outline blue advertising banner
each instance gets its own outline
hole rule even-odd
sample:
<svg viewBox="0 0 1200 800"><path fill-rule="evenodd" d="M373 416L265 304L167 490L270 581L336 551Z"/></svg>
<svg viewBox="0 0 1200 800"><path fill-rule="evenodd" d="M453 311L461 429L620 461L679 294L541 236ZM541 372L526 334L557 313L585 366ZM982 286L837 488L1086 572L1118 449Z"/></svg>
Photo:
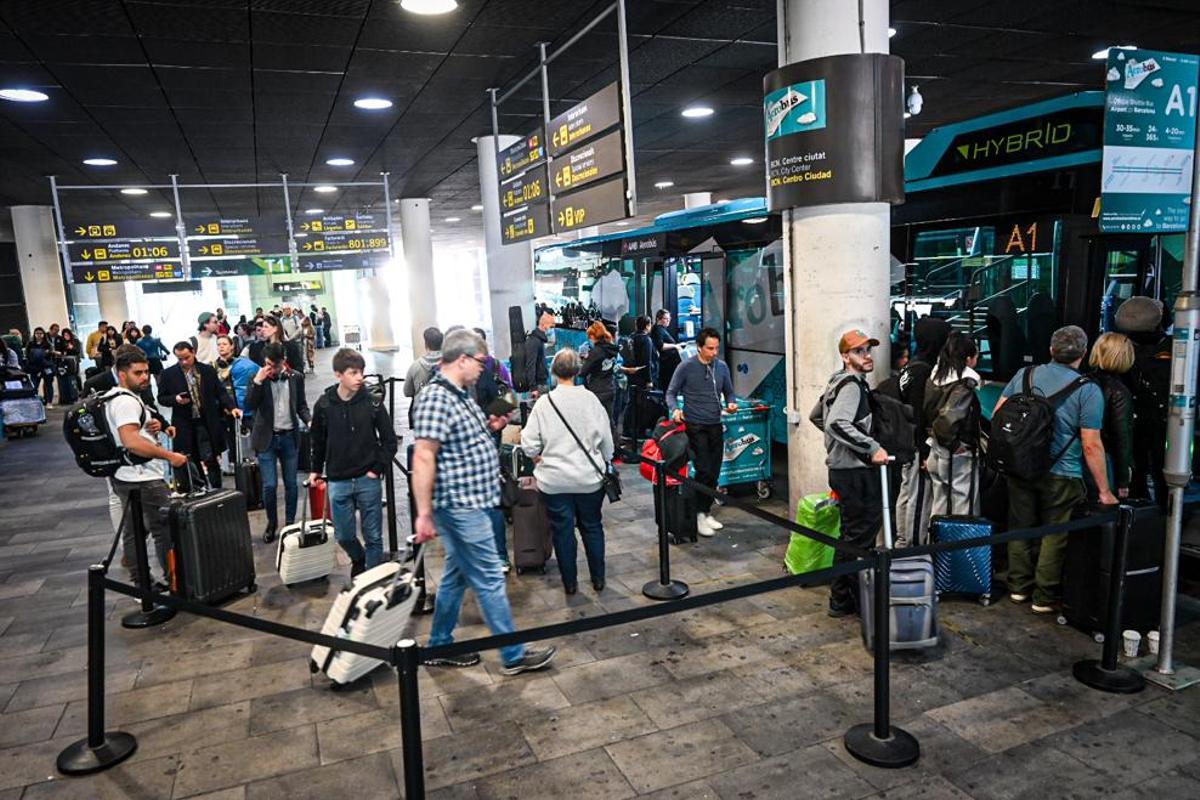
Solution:
<svg viewBox="0 0 1200 800"><path fill-rule="evenodd" d="M1179 232L1187 230L1196 132L1197 87L1200 76L1200 56L1144 50L1121 50L1113 48L1108 53L1103 145L1102 194L1099 227L1102 232Z"/></svg>

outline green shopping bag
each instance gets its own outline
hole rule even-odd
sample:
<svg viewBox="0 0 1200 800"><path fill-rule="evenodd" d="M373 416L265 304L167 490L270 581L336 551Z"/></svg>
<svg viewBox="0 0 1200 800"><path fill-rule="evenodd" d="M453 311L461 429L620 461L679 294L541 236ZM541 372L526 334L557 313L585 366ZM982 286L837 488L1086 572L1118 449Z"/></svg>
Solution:
<svg viewBox="0 0 1200 800"><path fill-rule="evenodd" d="M796 523L817 532L833 538L840 538L840 507L836 499L827 493L805 495L797 506ZM798 533L792 533L785 557L785 566L792 575L824 569L833 566L834 548Z"/></svg>

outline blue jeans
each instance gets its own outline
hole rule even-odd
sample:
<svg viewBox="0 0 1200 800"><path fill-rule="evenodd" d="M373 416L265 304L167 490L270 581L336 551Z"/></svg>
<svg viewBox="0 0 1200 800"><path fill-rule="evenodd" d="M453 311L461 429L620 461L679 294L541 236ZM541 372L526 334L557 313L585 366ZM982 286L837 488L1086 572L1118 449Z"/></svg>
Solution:
<svg viewBox="0 0 1200 800"><path fill-rule="evenodd" d="M569 586L577 584L577 547L575 532L577 521L583 543L591 581L603 581L605 577L604 536L602 521L602 507L605 497L603 488L591 493L567 493L557 494L541 493L550 520L553 536L553 545L564 585Z"/></svg>
<svg viewBox="0 0 1200 800"><path fill-rule="evenodd" d="M295 431L275 433L268 448L256 453L262 479L263 501L269 526L278 526L277 497L277 460L282 472L285 494L285 524L291 524L295 521L298 498L297 478L298 462L298 437Z"/></svg>
<svg viewBox="0 0 1200 800"><path fill-rule="evenodd" d="M457 623L465 588L469 585L475 594L484 619L493 634L509 633L515 630L500 561L497 554L490 516L493 509L448 508L434 510L434 522L445 552L444 572L437 590L429 647L453 643L453 630ZM509 666L524 657L525 645L514 645L500 648L502 662Z"/></svg>
<svg viewBox="0 0 1200 800"><path fill-rule="evenodd" d="M382 480L364 475L353 479L333 481L328 481L328 494L337 541L352 561L364 560L367 569L377 566L382 560L383 553L382 538ZM358 522L356 512L359 516L365 552L357 537Z"/></svg>
<svg viewBox="0 0 1200 800"><path fill-rule="evenodd" d="M502 508L494 508L487 510L491 521L497 553L502 563L509 563L507 551L506 523L504 513Z"/></svg>

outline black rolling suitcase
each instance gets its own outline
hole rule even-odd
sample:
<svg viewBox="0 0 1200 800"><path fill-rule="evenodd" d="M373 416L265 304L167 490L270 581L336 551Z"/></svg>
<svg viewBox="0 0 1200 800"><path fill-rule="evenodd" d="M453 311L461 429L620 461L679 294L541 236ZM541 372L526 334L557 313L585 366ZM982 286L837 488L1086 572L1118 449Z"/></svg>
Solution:
<svg viewBox="0 0 1200 800"><path fill-rule="evenodd" d="M513 540L512 544L514 565L519 575L529 570L537 570L541 573L545 574L545 565L553 550L551 526L547 510L533 479L527 478L522 481L522 488L518 491L517 502L512 508Z"/></svg>
<svg viewBox="0 0 1200 800"><path fill-rule="evenodd" d="M300 430L297 434L298 471L304 473L311 472L311 436L308 428Z"/></svg>
<svg viewBox="0 0 1200 800"><path fill-rule="evenodd" d="M240 431L235 431L234 439L235 443L234 476L236 489L244 495L247 510L261 510L263 506L263 494L260 467L256 459L243 456L241 444L243 438Z"/></svg>
<svg viewBox="0 0 1200 800"><path fill-rule="evenodd" d="M1062 608L1067 624L1094 636L1104 631L1111 574L1111 558L1117 523L1113 522L1069 533L1064 567ZM1133 528L1129 537L1120 630L1131 629L1144 633L1157 629L1160 619L1162 572L1166 519L1164 511L1151 501L1135 500L1127 502L1135 508Z"/></svg>
<svg viewBox="0 0 1200 800"><path fill-rule="evenodd" d="M249 524L244 495L236 490L218 490L210 492L173 498L167 510L170 528L172 549L169 556L169 569L172 592L186 599L207 604L215 604L242 591L255 592L255 571Z"/></svg>
<svg viewBox="0 0 1200 800"><path fill-rule="evenodd" d="M666 527L669 539L673 543L678 544L685 541L698 542L697 513L697 504L694 490L682 485L669 485L665 487L666 499ZM654 493L655 511L655 524L659 524L663 511L662 505L656 489Z"/></svg>

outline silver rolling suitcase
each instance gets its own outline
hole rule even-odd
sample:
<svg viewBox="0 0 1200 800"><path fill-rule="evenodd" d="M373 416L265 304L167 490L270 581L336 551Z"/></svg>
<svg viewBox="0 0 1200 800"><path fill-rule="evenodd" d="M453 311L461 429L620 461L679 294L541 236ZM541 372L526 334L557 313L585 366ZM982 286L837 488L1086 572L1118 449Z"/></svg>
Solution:
<svg viewBox="0 0 1200 800"><path fill-rule="evenodd" d="M308 520L308 502L302 502L303 509L301 522L283 527L277 541L276 565L282 584L289 585L326 577L336 568L336 544L333 523L329 516Z"/></svg>
<svg viewBox="0 0 1200 800"><path fill-rule="evenodd" d="M419 594L414 575L421 560L420 556L411 570L396 562L383 563L360 574L338 594L322 629L323 634L390 648L402 638ZM323 672L336 684L346 684L357 680L385 662L380 660L316 645L311 654L310 669L314 672Z"/></svg>
<svg viewBox="0 0 1200 800"><path fill-rule="evenodd" d="M889 577L890 589L890 650L922 649L936 646L939 640L938 625L938 602L935 586L935 572L932 558L928 555L892 560ZM868 569L859 572L860 590L860 614L864 644L868 650L873 650L874 638L874 602L873 571ZM893 546L888 469L888 464L881 467L884 546L890 550Z"/></svg>

